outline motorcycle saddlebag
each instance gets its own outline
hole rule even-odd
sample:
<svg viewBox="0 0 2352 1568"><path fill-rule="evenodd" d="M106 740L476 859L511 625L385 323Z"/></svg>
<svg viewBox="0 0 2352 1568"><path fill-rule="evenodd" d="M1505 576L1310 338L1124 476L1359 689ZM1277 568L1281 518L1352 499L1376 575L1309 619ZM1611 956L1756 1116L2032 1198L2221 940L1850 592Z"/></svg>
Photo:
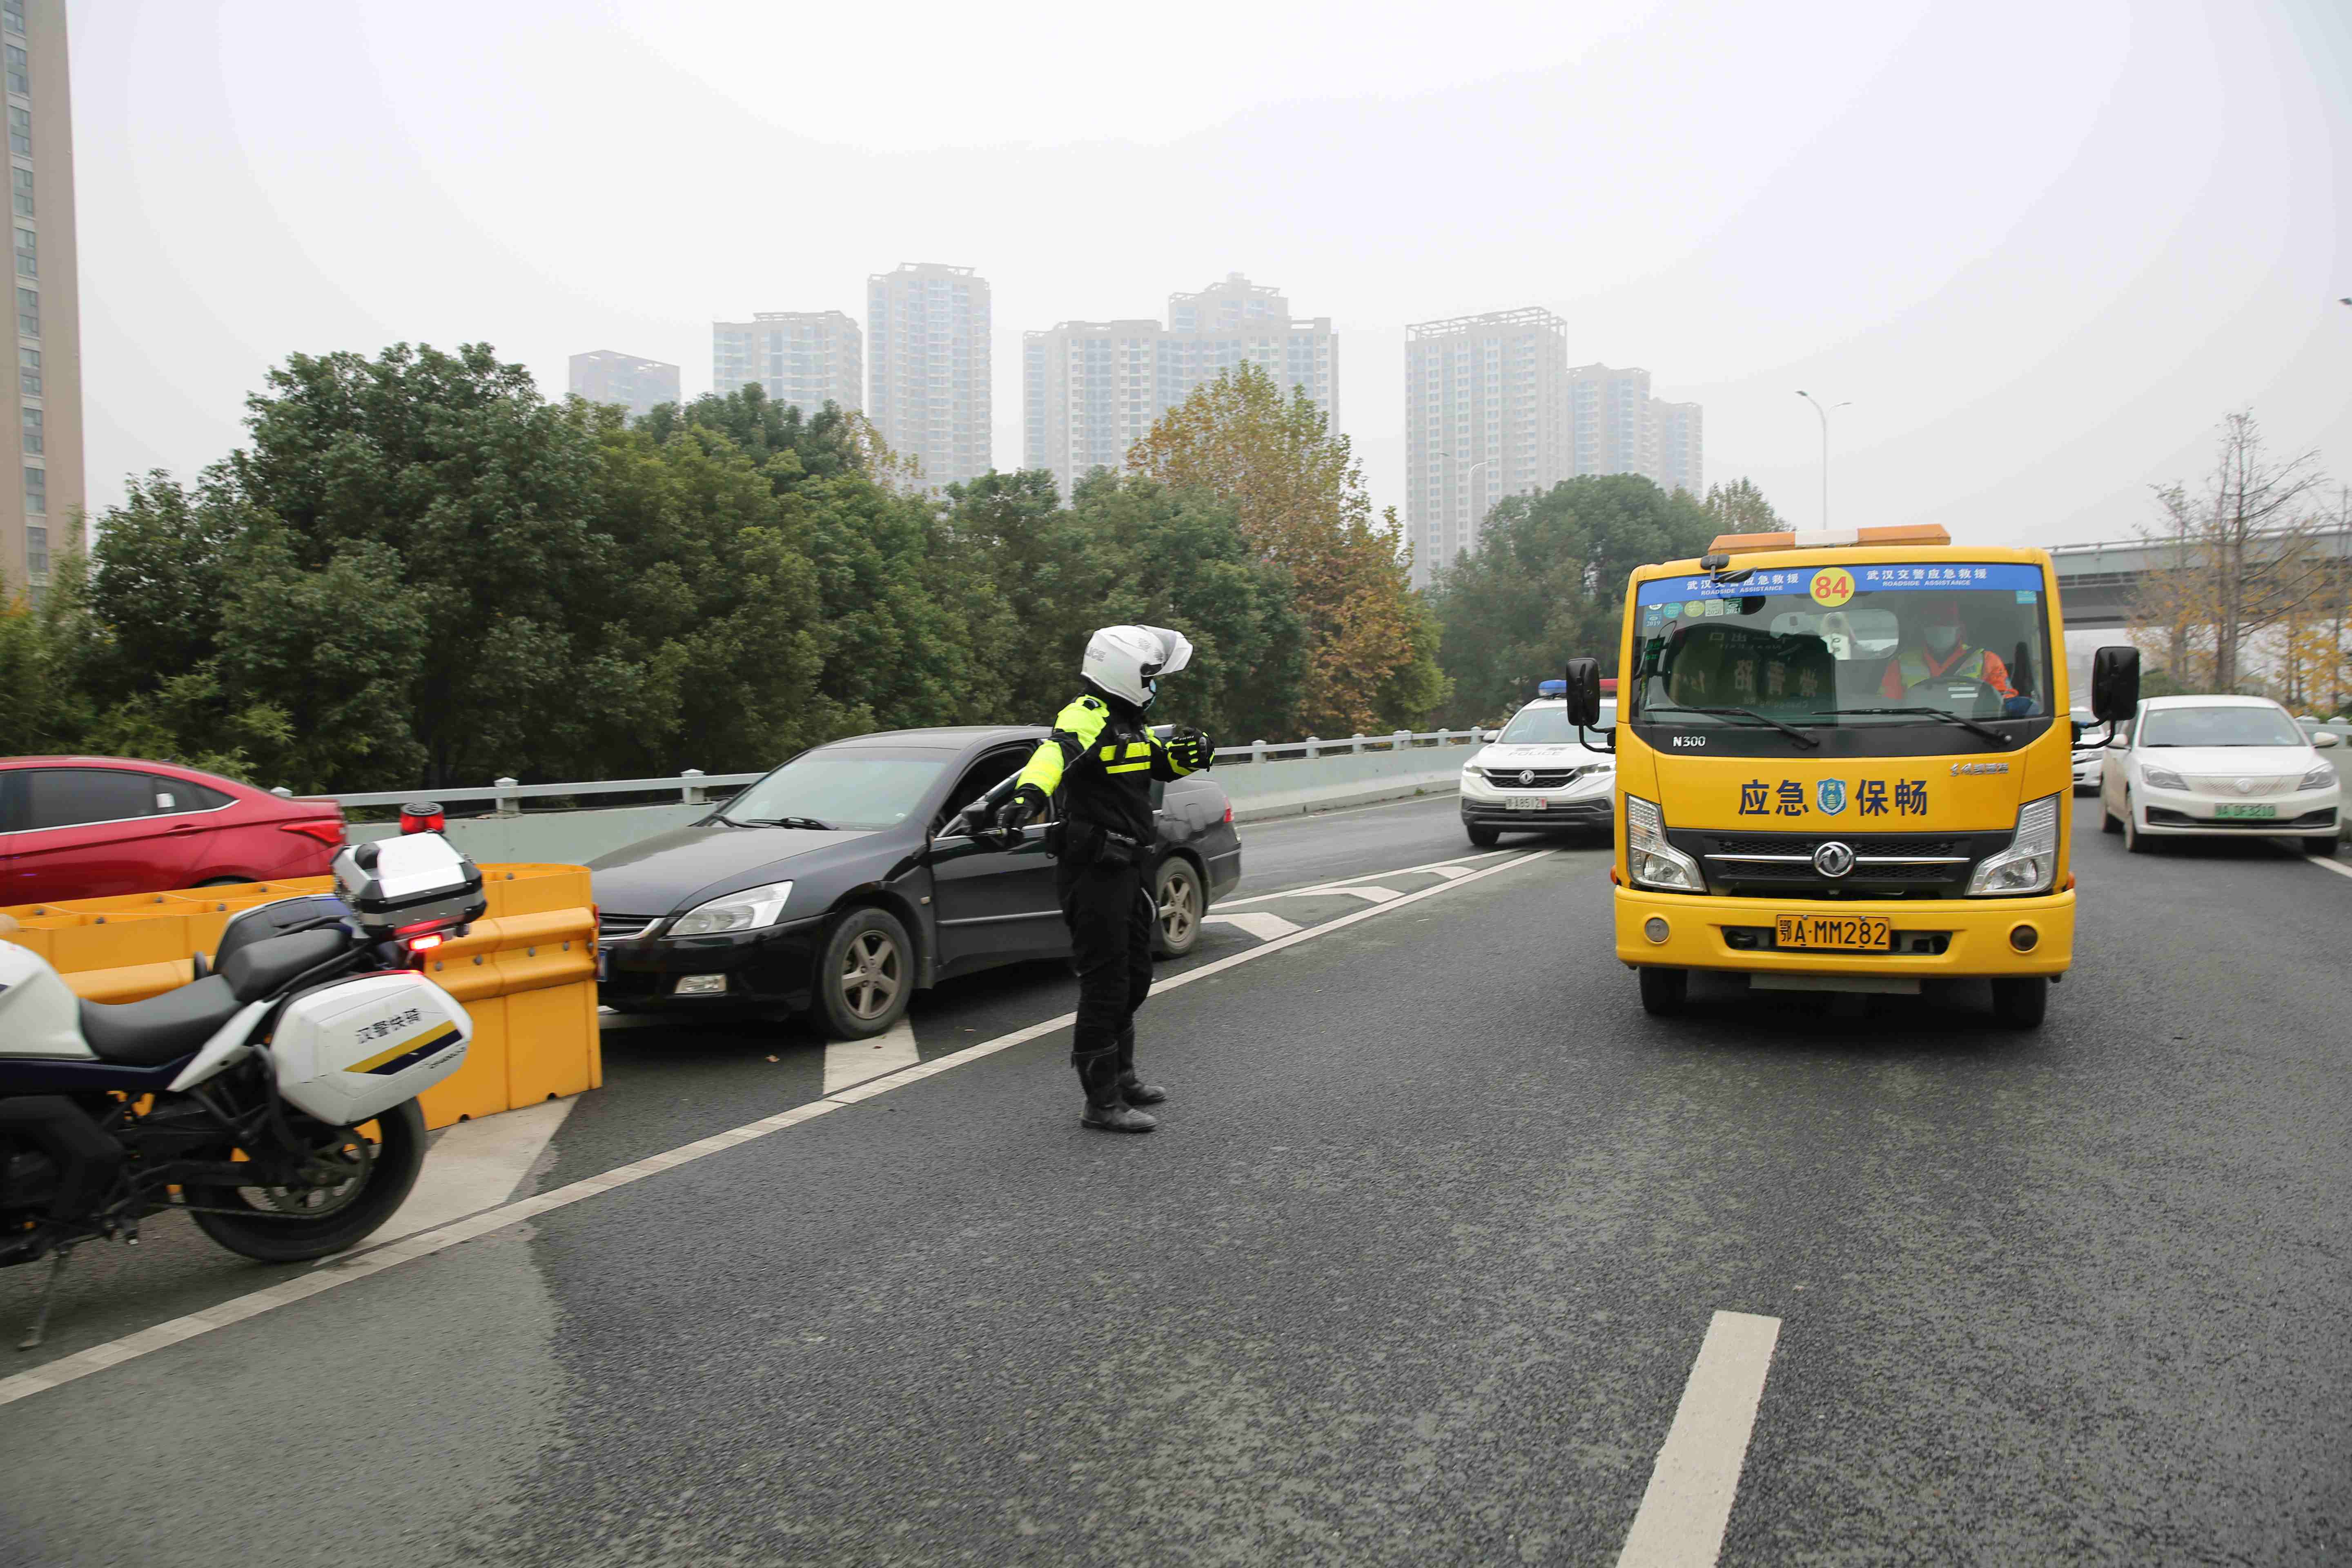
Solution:
<svg viewBox="0 0 2352 1568"><path fill-rule="evenodd" d="M289 1004L273 1034L271 1045L279 1092L299 1109L333 1126L351 1126L380 1115L446 1079L463 1065L473 1032L471 1018L460 1004L423 975L404 973L361 975L304 992Z"/></svg>

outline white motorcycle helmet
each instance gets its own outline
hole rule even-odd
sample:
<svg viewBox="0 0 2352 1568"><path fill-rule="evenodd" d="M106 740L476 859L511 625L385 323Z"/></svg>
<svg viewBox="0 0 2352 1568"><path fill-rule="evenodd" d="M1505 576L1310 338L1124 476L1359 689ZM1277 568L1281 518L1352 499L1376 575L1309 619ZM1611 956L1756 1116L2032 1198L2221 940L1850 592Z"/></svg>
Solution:
<svg viewBox="0 0 2352 1568"><path fill-rule="evenodd" d="M1097 630L1086 648L1082 674L1095 687L1139 709L1148 708L1155 698L1157 679L1183 670L1192 657L1192 646L1181 634L1168 628L1135 626L1112 626Z"/></svg>

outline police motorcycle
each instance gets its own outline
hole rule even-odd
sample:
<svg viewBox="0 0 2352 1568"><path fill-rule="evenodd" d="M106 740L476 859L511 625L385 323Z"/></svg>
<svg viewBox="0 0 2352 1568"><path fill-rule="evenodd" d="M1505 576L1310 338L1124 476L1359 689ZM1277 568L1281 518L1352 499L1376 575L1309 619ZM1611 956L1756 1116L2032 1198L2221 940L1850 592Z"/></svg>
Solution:
<svg viewBox="0 0 2352 1568"><path fill-rule="evenodd" d="M465 1009L423 973L426 954L480 918L487 908L481 870L438 833L438 806L404 807L403 837L345 847L332 864L336 890L260 905L232 917L211 957L197 954L193 982L143 1001L110 1005L79 999L52 967L28 949L0 939L0 1267L51 1259L51 1272L24 1350L39 1344L58 1277L75 1247L102 1237L135 1244L146 1215L181 1209L216 1244L268 1263L310 1260L355 1246L395 1214L417 1180L427 1139L416 1096L458 1070L475 1031Z"/></svg>

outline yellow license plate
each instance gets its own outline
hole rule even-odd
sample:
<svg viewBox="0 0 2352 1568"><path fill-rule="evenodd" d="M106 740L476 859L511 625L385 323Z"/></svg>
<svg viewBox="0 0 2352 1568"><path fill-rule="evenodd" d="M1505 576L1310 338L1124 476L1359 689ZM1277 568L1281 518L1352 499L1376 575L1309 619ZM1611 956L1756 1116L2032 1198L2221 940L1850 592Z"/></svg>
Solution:
<svg viewBox="0 0 2352 1568"><path fill-rule="evenodd" d="M1874 952L1891 951L1893 941L1891 921L1885 918L1832 915L1779 915L1777 919L1777 945L1783 949L1815 949Z"/></svg>

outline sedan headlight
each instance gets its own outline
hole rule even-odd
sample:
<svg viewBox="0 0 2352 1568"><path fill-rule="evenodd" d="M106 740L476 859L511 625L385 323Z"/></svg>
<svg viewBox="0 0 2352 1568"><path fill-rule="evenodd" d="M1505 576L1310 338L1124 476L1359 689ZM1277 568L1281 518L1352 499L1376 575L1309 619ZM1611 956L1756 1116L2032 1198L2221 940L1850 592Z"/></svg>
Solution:
<svg viewBox="0 0 2352 1568"><path fill-rule="evenodd" d="M2305 791L2326 788L2338 783L2338 774L2333 763L2322 760L2306 773L2296 785L2298 791Z"/></svg>
<svg viewBox="0 0 2352 1568"><path fill-rule="evenodd" d="M2051 795L2027 804L2021 809L2011 846L1982 861L1971 878L1969 896L2012 896L2047 891L2054 882L2058 858L2058 796Z"/></svg>
<svg viewBox="0 0 2352 1568"><path fill-rule="evenodd" d="M1666 890L1704 892L1705 882L1694 859L1672 847L1666 840L1662 816L1657 804L1628 795L1625 798L1626 833L1629 875L1636 885Z"/></svg>
<svg viewBox="0 0 2352 1568"><path fill-rule="evenodd" d="M670 938L696 937L745 931L774 924L781 917L793 884L784 881L741 889L706 902L677 919L665 935Z"/></svg>
<svg viewBox="0 0 2352 1568"><path fill-rule="evenodd" d="M2143 781L2147 787L2175 791L2186 791L2189 787L2184 779L2178 773L2164 768L2143 764L2142 772Z"/></svg>

